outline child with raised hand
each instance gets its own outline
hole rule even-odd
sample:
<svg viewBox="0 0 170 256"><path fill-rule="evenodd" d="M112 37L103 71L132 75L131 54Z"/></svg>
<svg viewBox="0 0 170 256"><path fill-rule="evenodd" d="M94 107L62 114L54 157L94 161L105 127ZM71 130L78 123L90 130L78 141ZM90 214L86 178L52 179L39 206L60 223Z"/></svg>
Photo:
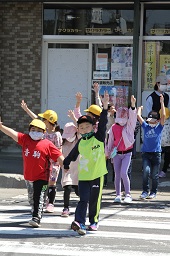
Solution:
<svg viewBox="0 0 170 256"><path fill-rule="evenodd" d="M78 131L82 137L77 143L70 153L65 159L64 163L64 167L65 171L68 171L70 166L71 161L75 161L80 154L80 157L78 169L79 169L78 180L79 192L80 200L76 208L75 216L75 220L71 223L71 228L76 231L81 235L86 235L86 225L85 227L87 207L89 204L89 220L90 224L88 229L92 231L96 231L98 227L99 216L103 185L104 176L107 172L105 155L104 148L105 135L106 131L107 117L107 112L109 99L109 95L105 91L103 101L103 109L101 113L97 133L94 132L94 121L90 116L84 115L80 117L77 122L78 127Z"/></svg>
<svg viewBox="0 0 170 256"><path fill-rule="evenodd" d="M102 109L97 105L94 104L90 105L90 107L84 110L87 114L89 116L93 119L95 127L95 131L97 131L97 128L100 116ZM79 91L76 95L76 105L74 111L75 116L77 119L81 116L80 105L82 99L82 95Z"/></svg>
<svg viewBox="0 0 170 256"><path fill-rule="evenodd" d="M138 107L137 117L143 129L144 133L143 140L143 144L141 149L142 153L143 176L143 191L140 196L141 199L152 199L156 197L158 187L159 177L159 170L161 162L161 140L165 119L165 115L164 98L162 94L160 95L161 113L161 119L159 114L160 113L153 110L151 111L150 112L146 121L142 118L141 114L143 107L144 106ZM152 185L150 190L149 178L153 179L152 180Z"/></svg>
<svg viewBox="0 0 170 256"><path fill-rule="evenodd" d="M0 130L19 144L22 148L22 152L24 167L24 178L29 181L33 183L33 209L32 218L28 223L33 227L40 227L40 221L42 217L44 201L45 200L46 192L48 188L48 184L50 172L50 166L49 158L56 162L58 161L61 166L64 158L61 152L56 147L53 143L46 139L44 139L44 135L46 127L44 122L35 118L29 125L29 134L20 133L8 127L3 125L0 119Z"/></svg>
<svg viewBox="0 0 170 256"><path fill-rule="evenodd" d="M62 175L61 184L64 190L64 206L63 210L61 214L62 217L68 217L70 213L69 208L70 195L71 193L72 187L74 190L76 195L78 196L78 164L79 158L76 158L78 159L74 162L71 162L69 171L67 172L64 171L64 168L62 168ZM62 152L63 152L64 157L68 157L67 156L74 147L78 141L78 140L80 137L77 132L77 128L73 122L69 122L65 124L62 136L63 140Z"/></svg>
<svg viewBox="0 0 170 256"><path fill-rule="evenodd" d="M125 197L123 203L131 203L132 199L130 191L130 181L128 175L128 169L131 162L132 152L134 141L134 133L136 125L137 117L137 113L135 105L136 99L132 94L131 99L131 106L129 109L125 107L119 107L116 112L115 125L114 123L110 129L108 141L106 149L106 156L113 162L115 175L115 182L116 196L114 200L115 203L122 203L121 196L121 179L122 179L125 191Z"/></svg>
<svg viewBox="0 0 170 256"><path fill-rule="evenodd" d="M31 118L38 118L39 115L43 120L46 126L46 131L44 134L45 138L49 140L62 152L62 137L60 132L55 130L56 129L58 125L57 123L58 117L56 112L52 110L47 110L43 113L38 114L38 116L31 111L28 107L26 103L22 99L21 106L27 113ZM52 213L54 212L54 204L56 192L56 184L58 177L60 169L60 166L58 162L53 162L55 161L50 160L52 167L52 169L50 173L48 188L46 207L45 212ZM31 197L31 191L28 190L29 197ZM30 184L29 185L26 181L27 187L28 189Z"/></svg>

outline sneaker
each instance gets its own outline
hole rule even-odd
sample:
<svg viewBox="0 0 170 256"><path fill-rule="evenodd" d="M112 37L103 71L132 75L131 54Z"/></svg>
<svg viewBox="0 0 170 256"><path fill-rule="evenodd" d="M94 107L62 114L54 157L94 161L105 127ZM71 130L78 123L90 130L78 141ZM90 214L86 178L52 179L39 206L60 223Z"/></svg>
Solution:
<svg viewBox="0 0 170 256"><path fill-rule="evenodd" d="M166 173L164 171L160 171L159 176L161 178L165 178L166 177Z"/></svg>
<svg viewBox="0 0 170 256"><path fill-rule="evenodd" d="M39 218L35 217L34 217L29 221L29 225L31 225L33 227L39 227L40 226L40 222Z"/></svg>
<svg viewBox="0 0 170 256"><path fill-rule="evenodd" d="M64 208L61 214L61 217L68 217L70 213L68 209L66 208Z"/></svg>
<svg viewBox="0 0 170 256"><path fill-rule="evenodd" d="M81 235L85 235L86 233L86 228L84 224L76 222L77 221L73 221L71 225L71 229L74 229L72 230L77 231L77 233Z"/></svg>
<svg viewBox="0 0 170 256"><path fill-rule="evenodd" d="M126 195L124 200L123 201L124 203L129 204L132 202L132 197L130 195Z"/></svg>
<svg viewBox="0 0 170 256"><path fill-rule="evenodd" d="M148 196L147 199L152 199L156 197L156 193L151 192Z"/></svg>
<svg viewBox="0 0 170 256"><path fill-rule="evenodd" d="M114 200L114 203L121 203L121 196L116 196Z"/></svg>
<svg viewBox="0 0 170 256"><path fill-rule="evenodd" d="M52 204L48 204L44 212L49 213L53 213L54 211L54 205Z"/></svg>
<svg viewBox="0 0 170 256"><path fill-rule="evenodd" d="M146 199L148 196L148 192L143 191L141 195L140 194L140 199Z"/></svg>
<svg viewBox="0 0 170 256"><path fill-rule="evenodd" d="M95 222L95 223L89 225L88 230L91 231L97 231L98 227L98 223Z"/></svg>

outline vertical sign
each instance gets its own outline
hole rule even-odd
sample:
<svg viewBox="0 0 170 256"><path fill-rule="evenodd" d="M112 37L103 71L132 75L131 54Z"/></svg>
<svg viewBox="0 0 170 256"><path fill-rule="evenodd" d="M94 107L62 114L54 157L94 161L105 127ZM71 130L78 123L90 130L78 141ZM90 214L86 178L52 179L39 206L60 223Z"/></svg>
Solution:
<svg viewBox="0 0 170 256"><path fill-rule="evenodd" d="M145 42L145 53L144 72L145 72L144 79L144 89L153 89L154 86L156 81L156 42Z"/></svg>

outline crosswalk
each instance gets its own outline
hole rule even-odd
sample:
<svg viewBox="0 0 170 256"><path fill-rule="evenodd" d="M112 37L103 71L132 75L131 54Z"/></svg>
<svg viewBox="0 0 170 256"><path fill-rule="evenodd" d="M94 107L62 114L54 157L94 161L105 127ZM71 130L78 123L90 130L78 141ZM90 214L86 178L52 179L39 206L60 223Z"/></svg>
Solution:
<svg viewBox="0 0 170 256"><path fill-rule="evenodd" d="M97 232L87 231L86 235L82 237L70 229L70 225L74 218L75 207L78 199L72 196L73 203L71 210L71 215L67 218L62 218L60 215L62 211L62 193L58 193L56 200L56 204L55 213L51 214L44 213L40 228L33 228L28 225L28 221L31 219L30 208L27 202L27 195L17 197L11 205L5 203L0 205L0 255L49 255L62 255L73 256L96 255L100 256L104 253L109 256L112 255L142 255L149 255L160 256L170 255L170 211L168 203L158 209L152 205L148 207L142 202L143 206L136 207L136 202L131 205L114 205L112 200L104 198L105 204L101 209L100 216L99 229Z"/></svg>

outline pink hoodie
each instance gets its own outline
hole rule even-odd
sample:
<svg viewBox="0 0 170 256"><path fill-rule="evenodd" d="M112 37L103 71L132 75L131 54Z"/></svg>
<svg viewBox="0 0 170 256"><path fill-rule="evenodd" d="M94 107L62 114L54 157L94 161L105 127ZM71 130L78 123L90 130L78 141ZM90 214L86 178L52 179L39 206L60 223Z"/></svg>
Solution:
<svg viewBox="0 0 170 256"><path fill-rule="evenodd" d="M135 141L134 137L134 133L136 125L137 119L137 112L136 107L133 111L130 107L129 112L129 117L127 123L123 126L117 124L113 124L108 133L109 133L109 136L108 141L106 144L105 150L106 156L110 157L110 155L114 147L118 145L119 141L120 141L119 148L118 146L118 151L124 151L128 150L132 148ZM120 142L121 136L122 138L122 140Z"/></svg>

